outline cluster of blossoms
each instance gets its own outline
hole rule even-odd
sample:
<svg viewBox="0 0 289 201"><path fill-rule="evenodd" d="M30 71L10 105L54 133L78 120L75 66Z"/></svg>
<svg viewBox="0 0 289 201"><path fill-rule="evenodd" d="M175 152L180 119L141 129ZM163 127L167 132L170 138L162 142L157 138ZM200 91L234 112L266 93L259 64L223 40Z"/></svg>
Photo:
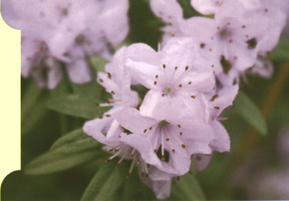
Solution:
<svg viewBox="0 0 289 201"><path fill-rule="evenodd" d="M214 71L218 79L223 85L228 86L235 82L239 82L240 76L244 76L246 70L250 73L259 75L267 78L271 77L273 70L272 64L265 58L276 45L282 30L286 23L286 14L289 5L287 1L279 0L275 1L265 0L238 0L234 1L226 0L191 0L191 5L199 12L206 16L194 17L187 19L183 19L183 13L179 4L174 0L164 1L166 0L151 0L151 6L155 14L163 20L166 26L163 29L164 33L164 42L172 37L179 36L193 37L200 46L201 55L206 59L214 61Z"/></svg>
<svg viewBox="0 0 289 201"><path fill-rule="evenodd" d="M104 149L113 153L109 160L117 156L121 157L119 163L124 159L131 159L132 163L129 171L129 175L134 165L138 163L142 177L150 177L152 187L158 198L164 198L169 196L171 178L179 176L189 172L192 156L194 157L197 169L204 168L209 161L212 151L216 150L222 152L230 150L230 142L228 134L219 121L227 118L219 118L220 113L232 103L238 91L238 85L227 86L220 88L216 86L214 74L210 63L200 56L197 43L191 38L184 37L169 39L165 46L157 52L145 44L135 44L122 48L116 52L110 64L106 65L105 69L107 73L98 73L98 81L113 97L99 106L113 106L110 110L97 119L86 122L83 128L84 132L106 145ZM142 85L148 90L144 97L139 98L137 92L131 90L131 85Z"/></svg>
<svg viewBox="0 0 289 201"><path fill-rule="evenodd" d="M92 0L78 1L68 0L64 1L50 0L29 1L21 2L14 0L2 2L2 16L6 23L13 28L21 30L21 73L23 77L31 77L37 81L39 87L52 89L56 87L63 75L63 63L65 63L65 69L71 81L75 83L85 83L91 81L92 78L89 66L87 62L87 58L94 55L99 55L108 59L112 56L112 47L124 40L129 30L127 13L128 9L128 0L120 0L116 1L110 0Z"/></svg>
<svg viewBox="0 0 289 201"><path fill-rule="evenodd" d="M204 17L193 17L189 19L183 19L182 7L174 0L151 0L151 7L155 14L165 22L164 33L162 43L163 48L159 47L157 52L145 44L134 44L128 47L121 48L114 56L112 62L105 67L106 73L98 73L97 81L113 96L106 103L99 106L113 106L110 110L97 119L86 122L83 128L84 132L106 145L103 149L114 154L107 160L120 157L118 164L124 159L133 160L128 176L131 174L134 165L138 166L141 178L150 178L142 181L154 191L158 199L164 199L170 195L171 178L180 176L189 172L192 159L197 170L204 169L211 159L213 151L225 152L230 150L230 141L227 132L219 121L227 118L219 117L222 111L232 103L238 92L238 86L239 78L250 68L250 73L257 73L265 77L270 77L272 73L272 66L264 58L276 45L286 20L283 1L274 2L265 0L247 1L223 1L209 0L205 1L191 0L192 6L201 13L206 15L213 14L214 18ZM146 90L146 94L142 96L131 89L135 85L142 85Z"/></svg>

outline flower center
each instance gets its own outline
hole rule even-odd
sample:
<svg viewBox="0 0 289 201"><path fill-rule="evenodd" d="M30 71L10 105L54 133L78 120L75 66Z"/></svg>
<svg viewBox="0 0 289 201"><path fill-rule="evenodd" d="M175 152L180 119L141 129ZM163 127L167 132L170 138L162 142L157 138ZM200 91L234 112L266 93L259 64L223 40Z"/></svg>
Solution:
<svg viewBox="0 0 289 201"><path fill-rule="evenodd" d="M223 36L226 36L227 35L227 31L224 29L222 29L220 33L222 37Z"/></svg>
<svg viewBox="0 0 289 201"><path fill-rule="evenodd" d="M168 87L164 89L166 90L165 91L168 93L173 89L169 87Z"/></svg>

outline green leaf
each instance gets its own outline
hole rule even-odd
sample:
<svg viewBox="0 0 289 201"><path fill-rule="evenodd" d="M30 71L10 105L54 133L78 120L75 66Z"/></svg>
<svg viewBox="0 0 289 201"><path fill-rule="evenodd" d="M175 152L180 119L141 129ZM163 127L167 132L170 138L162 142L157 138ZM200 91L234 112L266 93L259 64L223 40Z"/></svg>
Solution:
<svg viewBox="0 0 289 201"><path fill-rule="evenodd" d="M90 161L95 160L100 157L104 156L105 152L102 151L97 149L92 149L88 151L71 154L56 154L48 152L38 157L31 162L25 167L24 172L25 174L32 175L37 175L48 174L70 169L77 166Z"/></svg>
<svg viewBox="0 0 289 201"><path fill-rule="evenodd" d="M49 109L54 110L61 113L77 117L79 117L87 119L91 119L95 118L99 116L104 112L105 112L111 108L112 107L99 107L94 104L98 103L103 101L99 101L94 98L81 97L80 95L67 95L65 96L61 96L47 101L46 105Z"/></svg>
<svg viewBox="0 0 289 201"><path fill-rule="evenodd" d="M114 198L115 194L117 191L122 185L122 184L126 177L127 171L128 171L127 166L123 164L122 162L118 168L115 168L116 162L114 161L109 161L111 162L105 164L100 168L92 179L85 191L81 200L84 201L91 200L89 201L95 200L108 201L115 200Z"/></svg>
<svg viewBox="0 0 289 201"><path fill-rule="evenodd" d="M233 104L234 109L239 115L243 117L245 121L246 121L257 130L260 134L265 135L267 132L267 126L265 120L262 115L258 108L250 99L247 95L241 92L239 92Z"/></svg>
<svg viewBox="0 0 289 201"><path fill-rule="evenodd" d="M89 60L90 63L93 68L96 72L105 72L105 66L108 62L109 64L109 60L106 59L102 57L98 56L92 56L94 57L90 57Z"/></svg>
<svg viewBox="0 0 289 201"><path fill-rule="evenodd" d="M178 197L181 195L187 198L186 200L205 200L205 197L203 192L198 182L194 176L189 174L187 174L180 177L180 181L173 179L172 184L172 197L174 197L174 193L175 195L177 190L179 195Z"/></svg>
<svg viewBox="0 0 289 201"><path fill-rule="evenodd" d="M93 138L89 136L86 135L82 130L82 128L73 131L65 135L57 140L52 146L49 150L50 154L69 154L76 153L80 152L99 147L100 143Z"/></svg>
<svg viewBox="0 0 289 201"><path fill-rule="evenodd" d="M288 62L289 60L289 40L281 38L280 38L277 46L269 55L269 59L273 61Z"/></svg>

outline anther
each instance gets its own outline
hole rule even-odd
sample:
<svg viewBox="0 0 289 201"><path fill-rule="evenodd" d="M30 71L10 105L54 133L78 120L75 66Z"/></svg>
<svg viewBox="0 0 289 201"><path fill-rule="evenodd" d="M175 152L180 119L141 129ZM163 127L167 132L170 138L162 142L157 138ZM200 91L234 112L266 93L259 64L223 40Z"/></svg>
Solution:
<svg viewBox="0 0 289 201"><path fill-rule="evenodd" d="M196 97L197 96L191 95L191 98L195 99Z"/></svg>
<svg viewBox="0 0 289 201"><path fill-rule="evenodd" d="M109 153L113 151L113 149L109 149L108 152Z"/></svg>
<svg viewBox="0 0 289 201"><path fill-rule="evenodd" d="M156 75L155 78L158 78L158 75Z"/></svg>
<svg viewBox="0 0 289 201"><path fill-rule="evenodd" d="M175 149L172 149L172 153L175 153Z"/></svg>
<svg viewBox="0 0 289 201"><path fill-rule="evenodd" d="M104 117L102 116L97 117L100 119L101 119Z"/></svg>
<svg viewBox="0 0 289 201"><path fill-rule="evenodd" d="M166 138L166 141L169 141L169 138Z"/></svg>
<svg viewBox="0 0 289 201"><path fill-rule="evenodd" d="M170 26L173 24L170 22L168 22L167 25Z"/></svg>
<svg viewBox="0 0 289 201"><path fill-rule="evenodd" d="M104 116L109 117L112 115L107 114Z"/></svg>
<svg viewBox="0 0 289 201"><path fill-rule="evenodd" d="M211 67L214 67L214 65L211 65Z"/></svg>
<svg viewBox="0 0 289 201"><path fill-rule="evenodd" d="M182 147L183 148L187 147L183 144L181 145Z"/></svg>
<svg viewBox="0 0 289 201"><path fill-rule="evenodd" d="M245 28L247 26L243 25L242 24L242 28Z"/></svg>
<svg viewBox="0 0 289 201"><path fill-rule="evenodd" d="M175 69L176 71L178 67L176 65Z"/></svg>
<svg viewBox="0 0 289 201"><path fill-rule="evenodd" d="M192 82L190 81L188 82L189 86Z"/></svg>
<svg viewBox="0 0 289 201"><path fill-rule="evenodd" d="M150 127L149 130L152 130L152 127Z"/></svg>
<svg viewBox="0 0 289 201"><path fill-rule="evenodd" d="M215 109L221 109L217 106L214 106Z"/></svg>
<svg viewBox="0 0 289 201"><path fill-rule="evenodd" d="M99 103L94 103L95 106L99 106Z"/></svg>
<svg viewBox="0 0 289 201"><path fill-rule="evenodd" d="M107 73L107 76L110 80L111 76L111 75L108 71Z"/></svg>
<svg viewBox="0 0 289 201"><path fill-rule="evenodd" d="M184 134L182 132L178 132L180 133L178 134L182 136Z"/></svg>
<svg viewBox="0 0 289 201"><path fill-rule="evenodd" d="M162 156L162 160L164 161L165 160L165 156L163 154Z"/></svg>
<svg viewBox="0 0 289 201"><path fill-rule="evenodd" d="M187 66L186 65L185 70L188 70L189 66Z"/></svg>
<svg viewBox="0 0 289 201"><path fill-rule="evenodd" d="M182 87L182 84L179 84L179 87Z"/></svg>
<svg viewBox="0 0 289 201"><path fill-rule="evenodd" d="M113 91L111 91L111 94L115 94L115 92Z"/></svg>
<svg viewBox="0 0 289 201"><path fill-rule="evenodd" d="M154 81L154 85L158 84L157 83L157 81Z"/></svg>
<svg viewBox="0 0 289 201"><path fill-rule="evenodd" d="M264 9L264 12L268 12L268 9Z"/></svg>
<svg viewBox="0 0 289 201"><path fill-rule="evenodd" d="M140 158L137 162L137 164L140 164L141 162Z"/></svg>
<svg viewBox="0 0 289 201"><path fill-rule="evenodd" d="M128 173L126 177L128 180L130 178L131 174L132 173Z"/></svg>
<svg viewBox="0 0 289 201"><path fill-rule="evenodd" d="M165 95L166 94L162 94L163 98Z"/></svg>
<svg viewBox="0 0 289 201"><path fill-rule="evenodd" d="M180 176L177 176L176 178L179 182L180 180Z"/></svg>
<svg viewBox="0 0 289 201"><path fill-rule="evenodd" d="M179 129L181 126L180 124L177 125Z"/></svg>
<svg viewBox="0 0 289 201"><path fill-rule="evenodd" d="M167 65L163 64L163 68L166 68L166 66Z"/></svg>
<svg viewBox="0 0 289 201"><path fill-rule="evenodd" d="M145 128L143 132L146 133L147 132L147 128L146 130Z"/></svg>
<svg viewBox="0 0 289 201"><path fill-rule="evenodd" d="M202 42L200 45L200 48L204 48L205 46L204 42L203 44Z"/></svg>
<svg viewBox="0 0 289 201"><path fill-rule="evenodd" d="M210 100L212 103L218 96L216 93L215 96L214 94Z"/></svg>
<svg viewBox="0 0 289 201"><path fill-rule="evenodd" d="M154 150L155 154L157 151L155 148Z"/></svg>
<svg viewBox="0 0 289 201"><path fill-rule="evenodd" d="M98 79L99 82L103 83L103 80L102 79Z"/></svg>

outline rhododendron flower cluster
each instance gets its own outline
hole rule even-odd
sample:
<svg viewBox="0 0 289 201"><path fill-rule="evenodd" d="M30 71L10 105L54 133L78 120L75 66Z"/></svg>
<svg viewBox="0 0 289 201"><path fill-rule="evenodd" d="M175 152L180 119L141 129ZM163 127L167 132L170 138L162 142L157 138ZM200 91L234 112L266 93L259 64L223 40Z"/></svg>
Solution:
<svg viewBox="0 0 289 201"><path fill-rule="evenodd" d="M151 5L154 13L164 21L166 25L163 29L164 33L164 44L168 38L178 36L186 36L194 38L199 45L200 51L205 58L213 61L215 74L219 81L225 86L229 86L235 81L240 82L239 77L244 75L245 71L255 65L258 55L265 57L276 45L282 30L286 22L286 8L288 8L288 2L284 1L276 1L260 0L252 1L248 0L226 1L208 0L204 1L196 0L191 0L192 6L202 14L207 15L212 14L213 17L202 16L183 19L182 14L182 10L179 4L174 0L167 1L163 0L152 0ZM266 77L270 77L272 70L266 62L260 66L261 59L259 59L255 69L251 72L258 73L262 76Z"/></svg>
<svg viewBox="0 0 289 201"><path fill-rule="evenodd" d="M185 174L190 171L191 158L194 154L201 155L210 155L214 150L222 152L230 150L230 141L227 132L219 122L219 114L232 103L238 91L238 85L218 89L216 85L212 65L199 55L198 45L192 38L171 38L164 47L156 51L144 44L134 44L126 48L122 48L115 54L111 63L106 65L106 74L99 72L97 80L113 97L104 104L98 104L102 106L114 106L110 110L97 119L88 122L83 126L84 132L106 145L104 149L114 153L109 160L117 156L121 157L120 161L131 158L133 161L129 173L130 174L134 164L139 161L142 171L141 176L149 177L153 181L170 182L171 178ZM138 98L135 92L130 89L131 84L144 86L148 90L144 97L140 99L140 103L138 106ZM169 195L169 192L158 192L156 183L154 189L158 198L166 198L161 195ZM169 155L166 159L165 152ZM202 159L198 163L203 163Z"/></svg>
<svg viewBox="0 0 289 201"><path fill-rule="evenodd" d="M112 56L112 47L124 40L129 30L127 14L128 8L128 0L112 1L113 0L99 1L86 0L84 1L54 1L47 0L41 1L28 1L22 2L11 0L13 1L6 1L2 4L3 10L3 18L7 24L16 29L21 29L21 73L23 77L33 77L41 88L47 88L51 89L55 88L63 76L62 64L65 63L65 68L71 81L75 83L85 83L91 81L92 76L87 61L87 57L95 55L100 55L108 59Z"/></svg>

